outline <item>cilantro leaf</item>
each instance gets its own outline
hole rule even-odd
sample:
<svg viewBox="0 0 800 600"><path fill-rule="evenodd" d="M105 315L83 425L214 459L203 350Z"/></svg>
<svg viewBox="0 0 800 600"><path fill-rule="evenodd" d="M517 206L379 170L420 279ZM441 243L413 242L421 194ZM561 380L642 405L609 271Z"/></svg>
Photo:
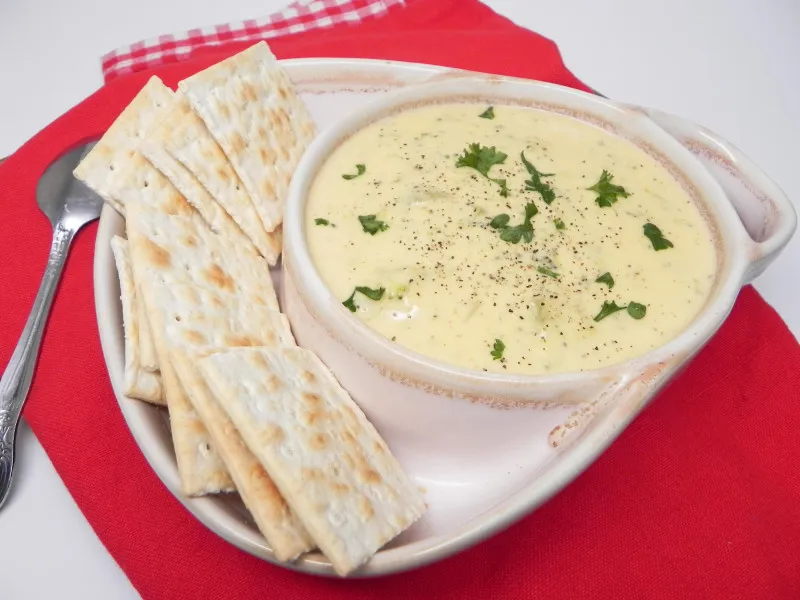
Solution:
<svg viewBox="0 0 800 600"><path fill-rule="evenodd" d="M495 147L489 147L483 146L477 143L472 143L468 147L463 156L459 156L456 166L473 168L483 175L488 177L488 173L491 167L498 164L503 164L508 154L497 151Z"/></svg>
<svg viewBox="0 0 800 600"><path fill-rule="evenodd" d="M362 286L355 287L355 291L361 293L369 298L374 301L379 301L382 297L386 289L382 287L377 289L373 289L368 287Z"/></svg>
<svg viewBox="0 0 800 600"><path fill-rule="evenodd" d="M627 305L623 306L618 306L615 301L605 301L599 313L594 317L594 321L598 322L613 313L627 309L628 315L637 320L642 319L646 313L646 306L635 302L631 302Z"/></svg>
<svg viewBox="0 0 800 600"><path fill-rule="evenodd" d="M613 288L615 284L614 280L610 272L606 272L594 281L598 283L603 283L607 285L609 290Z"/></svg>
<svg viewBox="0 0 800 600"><path fill-rule="evenodd" d="M456 163L456 168L465 167L473 168L489 180L497 184L500 188L500 195L504 197L508 195L507 183L505 179L497 179L489 177L488 173L492 166L505 163L504 162L508 155L496 150L495 146L489 147L483 146L477 143L471 143L464 152L463 156L459 156Z"/></svg>
<svg viewBox="0 0 800 600"><path fill-rule="evenodd" d="M526 223L530 223L531 218L537 214L538 214L538 209L533 202L528 202L525 207L525 219Z"/></svg>
<svg viewBox="0 0 800 600"><path fill-rule="evenodd" d="M525 180L526 190L531 191L535 191L539 193L545 203L550 205L555 198L555 194L550 185L541 181L541 177L549 177L555 175L540 172L526 159L523 152L521 152L521 159L523 164L531 177L531 180Z"/></svg>
<svg viewBox="0 0 800 600"><path fill-rule="evenodd" d="M627 307L627 311L629 315L633 318L637 320L641 319L645 316L646 312L646 306L635 302L630 302Z"/></svg>
<svg viewBox="0 0 800 600"><path fill-rule="evenodd" d="M545 275L552 278L557 279L559 278L559 274L556 272L549 269L545 267L537 267L537 272L538 272L543 275Z"/></svg>
<svg viewBox="0 0 800 600"><path fill-rule="evenodd" d="M596 192L598 195L596 199L598 206L603 207L610 207L617 202L619 196L625 198L630 195L622 186L616 185L611 183L614 176L606 170L603 170L599 180L592 186L586 189Z"/></svg>
<svg viewBox="0 0 800 600"><path fill-rule="evenodd" d="M364 174L366 170L366 166L363 164L357 164L355 165L357 172L356 174L342 174L342 178L346 180L351 180L356 178Z"/></svg>
<svg viewBox="0 0 800 600"><path fill-rule="evenodd" d="M554 218L554 223L557 230L564 230L566 227L564 222L560 219L556 218L555 220Z"/></svg>
<svg viewBox="0 0 800 600"><path fill-rule="evenodd" d="M532 240L532 231L529 232L524 225L519 225L517 226L503 229L500 234L500 239L511 244L517 244L524 238L526 243L530 243Z"/></svg>
<svg viewBox="0 0 800 600"><path fill-rule="evenodd" d="M497 179L489 178L491 182L492 181L500 186L500 194L503 198L508 196L507 182L505 178L502 179L496 178Z"/></svg>
<svg viewBox="0 0 800 600"><path fill-rule="evenodd" d="M360 293L374 301L378 301L383 297L385 290L383 287L375 289L364 286L357 286L352 293L342 304L352 312L357 312L357 306L354 301L355 295L356 293Z"/></svg>
<svg viewBox="0 0 800 600"><path fill-rule="evenodd" d="M349 310L354 313L357 311L357 307L354 302L355 289L350 296L344 301L341 303Z"/></svg>
<svg viewBox="0 0 800 600"><path fill-rule="evenodd" d="M362 226L363 231L373 236L377 233L387 230L389 227L384 221L378 220L376 215L360 215L358 218Z"/></svg>
<svg viewBox="0 0 800 600"><path fill-rule="evenodd" d="M525 216L522 224L511 227L508 226L509 216L505 213L498 215L491 220L489 226L500 231L500 239L509 243L516 244L523 240L529 244L533 239L533 229L531 223L531 219L538 213L538 209L532 201L525 205Z"/></svg>
<svg viewBox="0 0 800 600"><path fill-rule="evenodd" d="M495 339L493 349L490 353L494 360L500 360L503 358L503 354L505 349L505 345L501 339Z"/></svg>
<svg viewBox="0 0 800 600"><path fill-rule="evenodd" d="M664 237L658 227L648 222L643 228L644 235L649 238L653 247L657 251L674 247L673 243Z"/></svg>
<svg viewBox="0 0 800 600"><path fill-rule="evenodd" d="M599 322L608 316L616 312L623 310L627 308L626 306L618 306L615 301L605 301L599 313L592 319L596 322Z"/></svg>
<svg viewBox="0 0 800 600"><path fill-rule="evenodd" d="M328 220L324 218L315 218L314 221L316 225L323 226L330 226L335 227L335 225L333 224Z"/></svg>
<svg viewBox="0 0 800 600"><path fill-rule="evenodd" d="M480 118L489 119L494 119L495 117L494 108L493 106L489 106L484 112L479 115Z"/></svg>
<svg viewBox="0 0 800 600"><path fill-rule="evenodd" d="M503 213L496 216L490 221L489 226L495 229L504 229L507 225L510 219L508 214Z"/></svg>
<svg viewBox="0 0 800 600"><path fill-rule="evenodd" d="M555 175L551 173L546 173L540 172L524 157L524 150L521 154L521 159L526 169L534 178L538 179L542 177L547 177Z"/></svg>

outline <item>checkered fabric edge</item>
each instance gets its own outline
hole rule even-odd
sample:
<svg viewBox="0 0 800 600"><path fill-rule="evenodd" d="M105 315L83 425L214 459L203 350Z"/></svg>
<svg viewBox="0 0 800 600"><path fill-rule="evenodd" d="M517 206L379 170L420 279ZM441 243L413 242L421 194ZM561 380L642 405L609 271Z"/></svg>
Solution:
<svg viewBox="0 0 800 600"><path fill-rule="evenodd" d="M182 33L162 35L157 38L137 42L111 51L101 58L104 81L109 81L122 75L182 60L193 50L203 47L243 41L255 41L322 28L331 27L342 23L357 24L363 21L383 16L391 8L399 5L403 6L414 0L301 0L290 4L280 11L266 17L201 28L191 29Z"/></svg>

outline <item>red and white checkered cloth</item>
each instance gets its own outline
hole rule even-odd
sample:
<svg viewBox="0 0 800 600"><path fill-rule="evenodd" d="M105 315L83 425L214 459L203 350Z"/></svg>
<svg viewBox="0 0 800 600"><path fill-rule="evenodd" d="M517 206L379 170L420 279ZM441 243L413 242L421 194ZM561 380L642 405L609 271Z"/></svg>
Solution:
<svg viewBox="0 0 800 600"><path fill-rule="evenodd" d="M414 0L302 0L293 2L280 11L266 17L201 28L191 29L182 33L162 35L157 38L141 41L113 50L102 57L103 80L108 81L122 75L155 67L167 63L179 61L193 50L201 47L239 41L254 41L331 26L343 23L357 24L365 20L383 16L391 7L407 4Z"/></svg>

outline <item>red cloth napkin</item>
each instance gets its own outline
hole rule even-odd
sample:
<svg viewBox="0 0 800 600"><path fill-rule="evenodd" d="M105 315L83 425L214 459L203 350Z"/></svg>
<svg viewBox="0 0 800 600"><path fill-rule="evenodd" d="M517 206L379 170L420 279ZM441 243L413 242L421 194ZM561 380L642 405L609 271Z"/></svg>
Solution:
<svg viewBox="0 0 800 600"><path fill-rule="evenodd" d="M25 415L86 518L145 600L179 600L221 598L337 599L576 598L800 598L800 412L796 404L800 387L800 347L776 313L749 286L743 290L727 323L679 379L648 408L594 465L558 496L520 523L465 553L417 571L374 580L327 580L294 573L255 559L220 540L185 511L152 473L123 422L103 364L95 320L92 284L92 257L96 226L89 227L77 237L53 311ZM554 44L509 22L474 0L420 0L388 17L345 30L331 29L273 41L277 56L358 56L427 62L545 80L583 88L562 63ZM47 258L49 226L34 204L35 183L48 164L66 148L103 132L150 75L143 73L117 79L84 101L28 142L0 168L0 282L0 364L6 364L30 308ZM239 48L226 47L156 71L169 85Z"/></svg>

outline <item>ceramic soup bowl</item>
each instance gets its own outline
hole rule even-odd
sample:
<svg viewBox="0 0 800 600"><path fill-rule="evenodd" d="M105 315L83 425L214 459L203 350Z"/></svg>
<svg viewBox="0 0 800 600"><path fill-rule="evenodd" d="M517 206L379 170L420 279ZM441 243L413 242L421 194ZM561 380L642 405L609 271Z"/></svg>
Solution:
<svg viewBox="0 0 800 600"><path fill-rule="evenodd" d="M742 153L713 134L689 122L659 112L621 104L575 90L542 83L485 76L461 75L393 92L341 120L321 133L307 152L294 176L286 209L283 266L283 305L299 344L318 354L394 448L412 448L445 466L467 463L475 469L491 468L498 455L512 453L541 426L541 407L575 405L574 413L546 436L550 444L569 443L594 435L584 454L587 461L608 438L610 430L578 426L590 421L589 417L605 411L621 426L707 342L727 317L741 287L763 271L788 242L796 226L796 216L786 196ZM411 106L448 100L530 106L578 118L632 141L669 169L692 195L706 218L718 255L714 285L702 309L681 333L658 348L625 362L589 371L538 376L488 373L446 365L397 345L367 327L332 295L317 271L306 244L305 209L309 191L317 173L330 154L350 135L383 116Z"/></svg>

